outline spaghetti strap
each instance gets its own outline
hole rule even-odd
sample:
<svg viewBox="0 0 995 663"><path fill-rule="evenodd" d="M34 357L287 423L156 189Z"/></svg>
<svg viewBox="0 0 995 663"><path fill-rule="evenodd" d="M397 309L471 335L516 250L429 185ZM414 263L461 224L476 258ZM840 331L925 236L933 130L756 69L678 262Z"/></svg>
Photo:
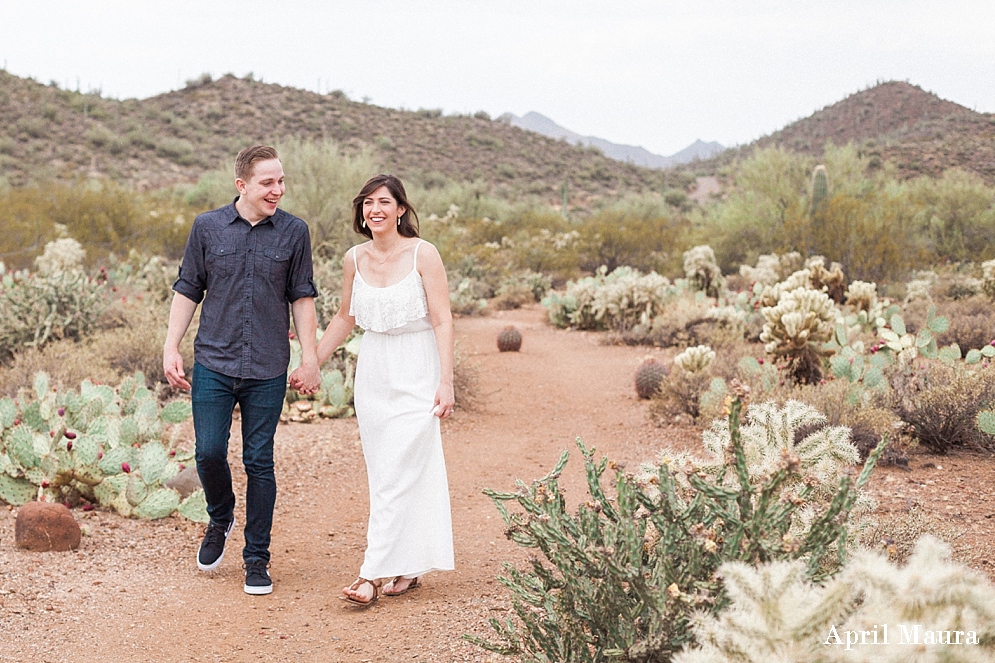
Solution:
<svg viewBox="0 0 995 663"><path fill-rule="evenodd" d="M413 255L413 271L417 271L417 253L420 246L425 240L421 239L416 245Z"/></svg>
<svg viewBox="0 0 995 663"><path fill-rule="evenodd" d="M353 254L354 264L357 274L358 272L358 264L357 257L358 249L358 245L354 246L353 246L351 250Z"/></svg>

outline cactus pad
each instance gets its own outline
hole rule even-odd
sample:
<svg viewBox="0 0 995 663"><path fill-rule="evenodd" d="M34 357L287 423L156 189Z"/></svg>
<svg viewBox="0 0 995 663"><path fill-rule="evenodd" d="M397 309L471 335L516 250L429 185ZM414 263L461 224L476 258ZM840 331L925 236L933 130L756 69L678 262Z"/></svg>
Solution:
<svg viewBox="0 0 995 663"><path fill-rule="evenodd" d="M37 487L25 479L20 479L9 476L5 474L0 474L0 500L15 506L20 506L32 500L37 492Z"/></svg>
<svg viewBox="0 0 995 663"><path fill-rule="evenodd" d="M178 507L179 514L193 522L204 523L209 523L209 518L207 511L206 497L203 489L199 489L187 497Z"/></svg>
<svg viewBox="0 0 995 663"><path fill-rule="evenodd" d="M160 416L163 422L167 424L176 424L181 423L191 417L192 409L190 402L182 400L175 400L166 405L161 411Z"/></svg>
<svg viewBox="0 0 995 663"><path fill-rule="evenodd" d="M145 444L141 449L138 466L139 472L144 480L150 484L159 482L169 459L166 451L162 444L156 441L152 441Z"/></svg>
<svg viewBox="0 0 995 663"><path fill-rule="evenodd" d="M134 510L133 513L140 518L147 519L160 519L168 516L176 510L180 503L180 499L179 495L175 490L168 488L161 488L149 494Z"/></svg>

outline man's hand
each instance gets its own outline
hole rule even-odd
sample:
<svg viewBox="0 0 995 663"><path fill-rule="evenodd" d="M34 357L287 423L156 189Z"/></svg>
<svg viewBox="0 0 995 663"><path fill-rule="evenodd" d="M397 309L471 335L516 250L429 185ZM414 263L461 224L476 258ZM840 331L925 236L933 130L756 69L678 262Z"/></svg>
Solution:
<svg viewBox="0 0 995 663"><path fill-rule="evenodd" d="M302 395L310 395L315 393L320 389L321 383L321 375L320 368L316 360L304 361L298 368L293 371L289 377L288 382L291 388L296 390Z"/></svg>
<svg viewBox="0 0 995 663"><path fill-rule="evenodd" d="M171 386L188 391L192 388L190 384L185 378L185 373L183 367L183 357L177 349L168 349L164 349L163 360L163 366L167 380Z"/></svg>

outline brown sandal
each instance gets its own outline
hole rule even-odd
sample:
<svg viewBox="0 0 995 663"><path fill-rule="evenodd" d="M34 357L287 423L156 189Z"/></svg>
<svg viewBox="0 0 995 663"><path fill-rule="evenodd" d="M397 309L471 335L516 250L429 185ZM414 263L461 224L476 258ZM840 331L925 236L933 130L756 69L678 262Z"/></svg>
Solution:
<svg viewBox="0 0 995 663"><path fill-rule="evenodd" d="M341 599L358 606L364 607L368 607L377 601L380 595L380 583L369 580L359 577L347 589L354 591L358 591L361 586L368 583L374 590L371 598L367 601L363 601L344 593Z"/></svg>
<svg viewBox="0 0 995 663"><path fill-rule="evenodd" d="M400 596L420 586L421 575L410 580L409 584L403 590L394 592L395 591L389 591L386 586L382 591L384 596L393 597ZM388 583L389 588L395 586L405 576L397 576Z"/></svg>

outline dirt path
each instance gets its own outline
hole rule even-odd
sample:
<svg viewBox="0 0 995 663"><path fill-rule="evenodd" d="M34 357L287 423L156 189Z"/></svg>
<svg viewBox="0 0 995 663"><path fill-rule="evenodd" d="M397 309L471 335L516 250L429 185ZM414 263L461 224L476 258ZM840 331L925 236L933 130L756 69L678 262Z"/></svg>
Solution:
<svg viewBox="0 0 995 663"><path fill-rule="evenodd" d="M13 549L13 510L0 514L0 661L409 661L487 661L489 653L460 639L463 633L489 634L488 618L506 614L503 588L495 581L503 562L523 560L523 552L505 539L497 510L481 492L482 488L512 489L516 478L528 481L547 472L576 436L617 458L650 459L661 432L647 422L643 407L635 398L630 379L645 349L601 346L596 335L558 331L545 324L541 308L457 321L457 336L479 367L478 405L443 426L453 508L457 571L430 576L424 587L401 598L384 598L368 610L356 610L337 599L341 588L355 577L364 547L367 506L366 478L355 419L280 426L277 439L279 492L272 549L275 592L267 597L251 597L242 593L241 532L233 534L224 564L213 574L198 574L193 563L202 528L175 518L152 523L126 520L109 513L74 513L90 532L77 553L28 554ZM511 322L523 330L525 340L520 353L498 353L495 343L496 332ZM582 495L582 478L577 459L564 482L572 494ZM238 465L238 428L233 434L232 465Z"/></svg>
<svg viewBox="0 0 995 663"><path fill-rule="evenodd" d="M694 432L654 428L634 395L632 376L646 349L602 346L596 334L559 331L544 323L544 311L535 308L457 321L457 337L479 366L478 406L445 424L443 434L452 497L457 571L429 576L424 587L401 598L384 598L368 610L355 610L338 599L340 589L355 577L364 549L367 496L365 472L355 419L280 426L277 441L278 498L272 549L275 592L267 597L249 597L242 592L241 532L233 534L224 564L213 574L198 573L193 562L203 528L177 518L154 522L127 520L106 512L73 512L89 533L76 553L29 554L13 548L14 510L0 510L0 661L95 663L109 661L331 661L358 662L503 660L461 640L463 633L491 634L486 620L508 614L504 589L495 581L505 561L522 562L526 553L506 540L497 510L481 492L482 488L512 489L517 478L529 481L548 472L564 449L572 449L574 458L561 481L574 499L584 496L583 477L573 439L578 436L614 459L632 463L651 459L663 445L684 446L701 438ZM943 459L915 458L912 473L886 468L874 477L884 514L899 514L913 499L951 522L961 521L984 569L992 539L988 527L995 510L992 496L971 486L990 485L995 476L991 458L967 455ZM497 353L495 334L510 322L522 329L525 339L520 353ZM231 457L237 478L239 442L236 426Z"/></svg>

